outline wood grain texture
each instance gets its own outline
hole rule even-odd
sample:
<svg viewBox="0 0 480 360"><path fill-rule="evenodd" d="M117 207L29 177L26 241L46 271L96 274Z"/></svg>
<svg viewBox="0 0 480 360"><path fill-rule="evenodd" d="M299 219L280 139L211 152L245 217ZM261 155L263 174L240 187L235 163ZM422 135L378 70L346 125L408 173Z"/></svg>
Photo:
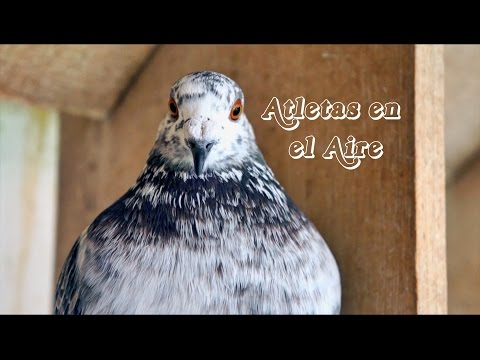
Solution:
<svg viewBox="0 0 480 360"><path fill-rule="evenodd" d="M69 113L84 115L93 118L102 119L106 117L109 111L128 84L129 80L154 47L150 45L0 45L0 96L19 98L32 103L47 105Z"/></svg>
<svg viewBox="0 0 480 360"><path fill-rule="evenodd" d="M87 185L81 185L87 173L62 171L62 178L61 199L62 217L72 219L66 222L60 221L61 247L58 256L59 265L65 259L66 252L80 232L94 219L89 215L102 210L121 195L134 182L142 167L154 140L158 124L165 114L170 86L175 80L192 71L207 69L223 72L237 81L246 93L245 110L254 127L259 145L277 177L295 201L313 221L326 239L338 261L343 281L343 313L413 313L429 310L417 304L416 236L420 235L414 226L432 220L415 217L416 188L415 183L415 60L415 46L368 46L308 45L198 46L162 46L111 120L102 124L84 123L83 127L64 119L62 135L77 134L74 144L65 140L61 143L70 149L61 157L72 167L89 159L95 163L94 180ZM309 101L321 102L325 99L344 102L359 101L362 105L362 117L356 121L306 120L293 132L284 131L273 121L264 121L259 118L274 95L282 101L301 95ZM353 171L344 170L336 160L324 160L321 155L335 134L345 142L348 135L354 135L358 140L381 141L385 152L380 160L365 159L360 167ZM396 101L403 107L401 121L370 120L367 114L369 104L375 101L385 102ZM316 158L294 160L288 156L288 144L313 133L317 141ZM87 211L83 192L95 198L92 208ZM83 201L80 206L70 195L72 187L76 187L77 201ZM72 150L77 145L85 151ZM429 206L427 197L423 205Z"/></svg>
<svg viewBox="0 0 480 360"><path fill-rule="evenodd" d="M416 238L417 302L417 310L419 314L442 314L447 313L447 300L445 204L444 105L444 79L443 46L433 46L417 45L415 56L415 144Z"/></svg>
<svg viewBox="0 0 480 360"><path fill-rule="evenodd" d="M81 231L90 223L105 205L99 201L98 197L102 190L99 186L101 172L100 151L103 145L103 122L96 121L63 113L61 125L60 148L59 190L58 239L56 254L57 259L55 272L55 281L57 280L64 259ZM62 259L61 263L58 259Z"/></svg>

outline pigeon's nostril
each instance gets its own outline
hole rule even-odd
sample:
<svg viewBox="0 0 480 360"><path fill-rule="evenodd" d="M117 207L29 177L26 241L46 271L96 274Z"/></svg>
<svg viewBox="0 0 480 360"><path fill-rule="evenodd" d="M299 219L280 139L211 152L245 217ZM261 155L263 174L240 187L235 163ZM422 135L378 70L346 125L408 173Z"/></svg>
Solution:
<svg viewBox="0 0 480 360"><path fill-rule="evenodd" d="M216 142L212 142L206 143L202 141L201 142L197 142L193 140L188 140L190 141L186 141L187 146L192 150L198 149L199 150L203 149L205 151L208 153L212 148L215 143Z"/></svg>

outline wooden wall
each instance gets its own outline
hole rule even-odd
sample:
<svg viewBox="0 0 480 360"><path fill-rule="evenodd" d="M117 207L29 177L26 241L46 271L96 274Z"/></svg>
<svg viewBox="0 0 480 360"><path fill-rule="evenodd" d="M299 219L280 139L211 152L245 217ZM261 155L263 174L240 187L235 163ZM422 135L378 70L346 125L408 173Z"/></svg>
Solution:
<svg viewBox="0 0 480 360"><path fill-rule="evenodd" d="M446 313L446 284L444 212L442 47L422 46L343 46L333 45L177 46L160 46L113 116L103 123L68 115L62 117L59 217L57 263L57 276L65 257L76 238L98 213L115 200L133 183L141 170L155 138L158 124L165 114L170 84L188 72L205 69L223 72L237 81L246 93L245 110L254 127L259 145L277 177L296 202L314 222L331 247L339 263L343 281L343 313ZM358 121L305 121L295 132L285 132L273 121L262 121L260 117L273 95L284 101L301 95L312 101L360 101L363 107L362 116ZM337 161L321 159L319 150L316 159L292 160L287 152L289 143L311 134L316 136L318 149L324 149L336 134L344 141L350 133L360 140L380 140L384 146L384 156L378 160L365 159L360 167L353 171L344 170ZM402 119L398 121L371 121L364 108L374 101L397 101L402 107Z"/></svg>

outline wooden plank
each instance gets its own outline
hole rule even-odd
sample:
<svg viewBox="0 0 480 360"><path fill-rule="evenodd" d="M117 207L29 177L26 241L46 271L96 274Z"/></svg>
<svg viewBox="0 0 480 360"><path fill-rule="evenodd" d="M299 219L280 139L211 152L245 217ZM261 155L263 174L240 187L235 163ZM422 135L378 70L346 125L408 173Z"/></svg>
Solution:
<svg viewBox="0 0 480 360"><path fill-rule="evenodd" d="M416 167L415 157L416 135L425 136L415 116L416 54L414 46L350 46L318 45L286 46L259 45L249 46L162 46L110 122L101 124L101 138L88 155L78 153L67 160L71 162L81 161L79 157L97 158L98 182L78 191L95 191L95 212L99 212L123 193L135 180L154 141L158 124L166 112L166 103L172 82L191 71L210 69L222 72L237 80L246 93L245 110L254 127L258 142L268 162L285 188L316 225L331 247L338 261L343 281L343 313L411 313L436 311L442 308L435 303L430 308L422 299L427 298L421 287L433 276L442 276L440 271L425 276L419 273L428 263L416 265L417 236L431 236L422 222L431 221L429 213L423 218L415 214L415 204L436 205L435 201L419 197L415 183L415 175L428 179L428 174L422 174ZM317 120L304 122L293 132L284 131L273 121L264 121L259 118L274 95L282 101L301 95L309 101L321 102L325 99L344 102L359 101L363 105L362 117L356 121ZM320 156L336 134L345 142L348 135L353 135L359 140L382 141L385 153L379 160L365 159L360 167L353 171L346 170L335 160L325 160ZM384 102L395 101L402 105L401 121L372 121L367 114L368 105L375 101ZM316 158L294 160L288 156L288 147L291 142L312 134L316 136L317 146ZM65 237L59 240L71 244L93 217L87 220L80 209L74 209L63 216L82 220L74 224L59 224ZM64 183L79 182L75 175L64 173ZM93 130L87 128L80 132L76 143L84 141L81 135ZM60 252L57 260L61 263L66 255ZM73 122L64 120L63 125L74 127Z"/></svg>
<svg viewBox="0 0 480 360"><path fill-rule="evenodd" d="M442 313L447 313L447 299L445 205L444 119L444 81L443 46L420 46L416 47L415 60L415 164L416 246L417 294L417 310L419 314Z"/></svg>
<svg viewBox="0 0 480 360"><path fill-rule="evenodd" d="M47 105L74 114L78 114L99 119L104 119L124 89L128 86L130 80L154 47L150 45L0 45L0 96L19 98L29 102Z"/></svg>
<svg viewBox="0 0 480 360"><path fill-rule="evenodd" d="M47 314L53 311L53 278L56 238L57 193L59 119L56 113L47 110L0 102L0 295L0 314Z"/></svg>
<svg viewBox="0 0 480 360"><path fill-rule="evenodd" d="M94 121L86 118L62 114L60 145L61 150L60 157L59 206L58 225L58 244L56 250L57 259L64 259L79 234L94 218L105 204L98 201L101 190L100 185L100 160L104 145L103 140L102 122ZM62 262L56 261L55 281L61 270Z"/></svg>

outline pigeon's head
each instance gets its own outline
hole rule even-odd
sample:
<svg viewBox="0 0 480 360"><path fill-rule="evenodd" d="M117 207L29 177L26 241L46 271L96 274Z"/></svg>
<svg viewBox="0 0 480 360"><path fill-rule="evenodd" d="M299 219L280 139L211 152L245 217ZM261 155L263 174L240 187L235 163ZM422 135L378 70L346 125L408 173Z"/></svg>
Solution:
<svg viewBox="0 0 480 360"><path fill-rule="evenodd" d="M210 71L202 71L189 74L174 83L171 89L168 105L168 112L159 129L159 133L155 148L170 164L182 170L189 170L199 175L209 170L221 170L241 163L256 150L253 130L244 112L244 96L242 91L236 83L225 75Z"/></svg>

